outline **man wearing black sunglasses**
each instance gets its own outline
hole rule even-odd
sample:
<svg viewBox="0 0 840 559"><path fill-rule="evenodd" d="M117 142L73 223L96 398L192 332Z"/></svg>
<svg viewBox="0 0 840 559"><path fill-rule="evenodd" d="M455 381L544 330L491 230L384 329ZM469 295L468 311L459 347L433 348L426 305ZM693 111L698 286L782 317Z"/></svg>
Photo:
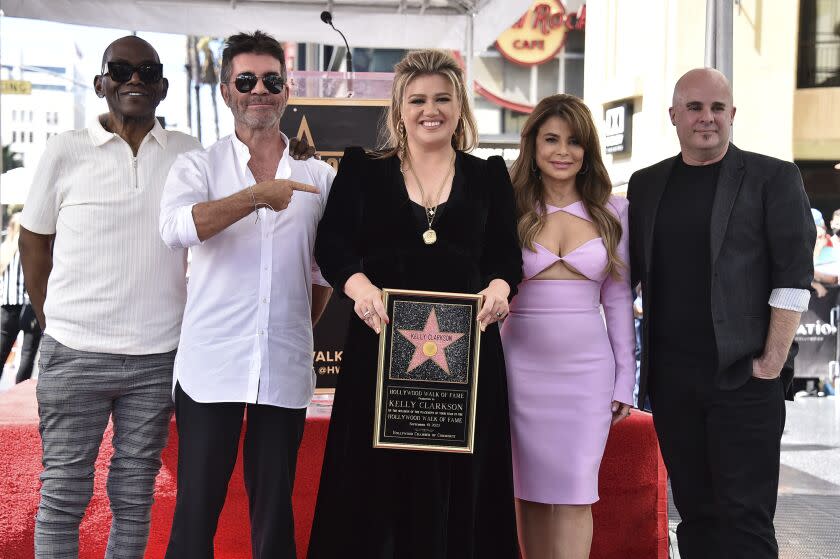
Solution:
<svg viewBox="0 0 840 559"><path fill-rule="evenodd" d="M175 369L175 408L179 437L177 501L166 558L171 559L212 558L213 539L236 457L246 408L247 418L243 463L250 510L253 559L280 559L296 557L291 495L306 409L314 390L312 326L326 305L331 292L312 256L317 225L322 215L334 174L330 166L316 160L298 161L289 156L288 139L279 130L280 119L289 97L283 49L275 39L258 31L252 34L239 34L229 37L222 55L221 92L234 117L235 133L218 141L205 152L185 154L172 166L161 202L161 236L172 248L190 247L192 255L190 286Z"/></svg>
<svg viewBox="0 0 840 559"><path fill-rule="evenodd" d="M23 214L20 250L28 291L40 324L45 326L37 391L44 466L35 531L35 554L37 558L78 556L78 528L93 491L94 465L109 417L114 425L113 452L107 486L113 518L105 557L143 558L147 539L154 488L172 412L172 371L185 299L186 250L171 251L159 238L157 219L164 182L171 164L179 154L202 147L189 135L164 130L154 115L168 88L156 50L147 42L133 35L114 41L103 54L102 73L94 78L95 93L107 101L109 112L96 118L87 129L65 132L50 140L40 161Z"/></svg>

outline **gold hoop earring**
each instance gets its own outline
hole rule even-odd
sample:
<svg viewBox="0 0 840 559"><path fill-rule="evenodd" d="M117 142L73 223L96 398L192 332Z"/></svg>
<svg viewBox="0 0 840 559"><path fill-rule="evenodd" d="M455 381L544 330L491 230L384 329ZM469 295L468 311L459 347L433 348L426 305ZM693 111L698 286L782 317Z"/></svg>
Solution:
<svg viewBox="0 0 840 559"><path fill-rule="evenodd" d="M407 149L407 135L404 123L401 119L397 126L397 149L401 159L403 159Z"/></svg>
<svg viewBox="0 0 840 559"><path fill-rule="evenodd" d="M455 129L453 133L453 145L457 144L459 138L463 137L465 128L463 115L464 114L460 115Z"/></svg>

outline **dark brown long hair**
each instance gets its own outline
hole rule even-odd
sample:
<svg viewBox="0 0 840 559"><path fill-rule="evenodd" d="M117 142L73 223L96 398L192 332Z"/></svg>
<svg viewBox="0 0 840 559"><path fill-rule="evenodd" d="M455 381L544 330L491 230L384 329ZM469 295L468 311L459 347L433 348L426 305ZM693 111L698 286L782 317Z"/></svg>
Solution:
<svg viewBox="0 0 840 559"><path fill-rule="evenodd" d="M616 215L607 208L612 188L611 182L602 160L599 138L588 107L577 97L565 94L558 94L542 99L529 116L521 132L520 154L510 170L516 198L519 240L522 246L534 251L534 238L544 225L546 212L545 191L536 167L536 140L540 128L550 117L557 116L566 122L584 149L583 173L579 173L576 178L576 188L588 213L604 242L608 256L606 272L616 278L625 264L618 255L617 249L622 233L622 226Z"/></svg>

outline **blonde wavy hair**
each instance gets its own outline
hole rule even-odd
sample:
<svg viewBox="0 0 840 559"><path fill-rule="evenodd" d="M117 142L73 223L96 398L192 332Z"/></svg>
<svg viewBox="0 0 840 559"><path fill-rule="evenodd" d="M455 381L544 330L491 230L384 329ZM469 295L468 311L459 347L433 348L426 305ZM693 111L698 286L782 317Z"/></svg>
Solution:
<svg viewBox="0 0 840 559"><path fill-rule="evenodd" d="M590 111L580 98L565 94L558 94L542 99L529 116L521 132L520 155L511 167L512 182L515 192L519 239L522 246L535 252L534 239L545 223L546 210L545 191L536 163L536 141L540 127L551 117L558 116L566 122L584 149L583 173L577 173L576 187L584 205L607 249L608 259L605 272L617 279L620 272L626 265L618 255L617 249L622 233L621 223L614 213L607 208L612 189L611 182L601 156L600 142Z"/></svg>
<svg viewBox="0 0 840 559"><path fill-rule="evenodd" d="M394 68L395 75L392 87L392 99L385 118L383 135L384 141L379 154L380 158L398 155L401 159L405 159L407 144L404 127L400 126L402 118L402 105L406 88L411 81L420 76L433 75L440 75L449 80L453 87L455 96L458 100L461 115L452 138L452 145L455 150L470 151L478 144L478 130L467 94L463 72L457 61L446 51L435 49L411 50Z"/></svg>

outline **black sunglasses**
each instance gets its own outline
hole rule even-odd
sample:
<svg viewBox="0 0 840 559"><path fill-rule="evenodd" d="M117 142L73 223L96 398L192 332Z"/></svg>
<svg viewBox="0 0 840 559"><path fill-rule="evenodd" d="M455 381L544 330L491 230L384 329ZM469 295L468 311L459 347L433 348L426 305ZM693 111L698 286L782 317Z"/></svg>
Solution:
<svg viewBox="0 0 840 559"><path fill-rule="evenodd" d="M135 66L128 63L120 62L107 62L107 68L108 72L103 75L108 75L114 81L120 83L129 82L135 71L145 84L153 84L159 82L163 77L163 65L159 63L145 63Z"/></svg>
<svg viewBox="0 0 840 559"><path fill-rule="evenodd" d="M261 78L264 86L271 94L278 94L282 92L286 81L284 77L278 74L267 74L262 76L258 76L251 72L245 72L238 75L233 82L237 90L242 93L247 93L252 91L256 86L259 79Z"/></svg>

